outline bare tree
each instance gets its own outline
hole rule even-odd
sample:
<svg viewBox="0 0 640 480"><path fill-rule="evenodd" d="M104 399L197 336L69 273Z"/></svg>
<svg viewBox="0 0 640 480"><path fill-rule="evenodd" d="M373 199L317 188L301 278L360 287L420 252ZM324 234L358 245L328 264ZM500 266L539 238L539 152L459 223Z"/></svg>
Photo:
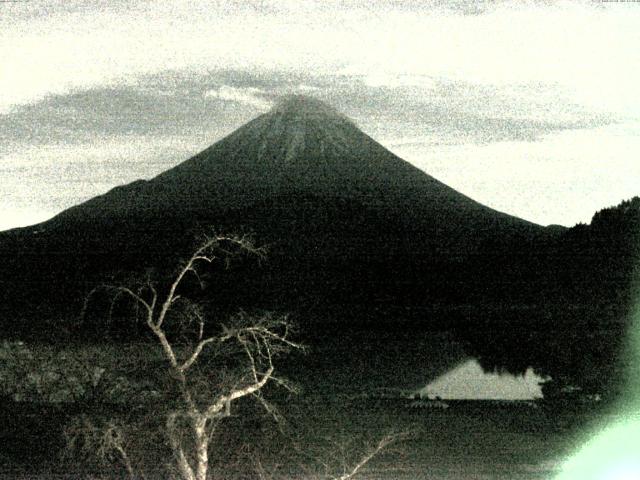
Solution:
<svg viewBox="0 0 640 480"><path fill-rule="evenodd" d="M303 478L310 480L352 480L356 478L361 478L374 459L384 453L387 454L400 453L400 450L396 451L392 447L411 438L410 434L404 433L387 433L376 441L368 443L352 438L345 442L337 441L333 438L327 439L331 445L329 449L319 454L309 451L303 446L294 444L293 448L300 454L304 462L301 466L303 473ZM251 458L258 480L273 480L280 477L273 471L276 469L267 467L261 460L259 455L254 453Z"/></svg>
<svg viewBox="0 0 640 480"><path fill-rule="evenodd" d="M301 345L291 340L291 325L286 316L267 314L251 316L241 312L225 324L209 325L201 305L182 296L181 290L190 275L202 285L201 274L205 265L216 265L219 260L226 262L230 256L242 252L261 257L265 253L245 237L217 235L205 238L164 287L148 278L137 285L102 285L92 290L86 298L84 312L93 296L100 291L108 292L112 309L119 299L126 297L130 300L161 349L165 367L175 386L176 398L168 410L166 405L156 405L165 417L165 431L173 454L176 473L184 480L205 480L208 474L210 442L216 426L222 419L230 416L235 403L246 397L255 397L272 415L277 413L261 395L261 391L269 382L288 387L287 383L275 376L274 357L291 349L301 349ZM100 437L103 450L111 448L132 476L132 463L125 449L121 430L109 423L107 431ZM209 360L219 357L227 357L235 352L236 368L210 372ZM193 326L186 340L174 332L184 325Z"/></svg>
<svg viewBox="0 0 640 480"><path fill-rule="evenodd" d="M172 460L168 466L171 476L186 480L205 480L212 475L209 456L215 444L216 428L238 409L233 406L242 399L253 398L270 415L278 421L282 418L275 407L263 397L262 392L269 383L292 390L291 384L275 375L274 358L293 349L304 348L292 339L292 326L287 317L268 313L249 315L241 311L224 323L207 321L209 316L202 304L189 298L194 285L203 289L206 270L226 264L233 255L244 254L262 258L265 252L245 237L217 235L207 237L165 282L153 280L149 274L143 280L119 285L99 285L87 295L83 309L84 318L93 299L100 292L107 294L109 316L113 315L121 301L126 299L136 318L140 320L155 341L154 360L139 358L140 368L148 377L160 374L163 380L157 397L152 397L141 422L132 413L124 422L108 416L93 418L84 414L70 424L66 432L67 444L72 450L97 456L100 461L120 465L130 479L145 478L142 460L134 454L136 437L146 436L146 446L160 447L156 431L161 433L172 454ZM312 469L319 466L322 474L308 469L309 477L325 480L350 480L360 475L367 464L389 446L401 439L403 435L389 435L363 449L354 449L341 455L331 452L321 458L313 456L301 445L292 445L293 449L307 458ZM258 455L252 458L257 478L276 478L271 467L263 465ZM149 366L155 362L159 368Z"/></svg>

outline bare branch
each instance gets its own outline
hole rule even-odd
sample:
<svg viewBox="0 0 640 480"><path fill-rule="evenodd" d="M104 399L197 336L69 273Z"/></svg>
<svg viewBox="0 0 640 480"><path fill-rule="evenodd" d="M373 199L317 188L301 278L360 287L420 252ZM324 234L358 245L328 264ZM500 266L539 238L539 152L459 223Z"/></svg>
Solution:
<svg viewBox="0 0 640 480"><path fill-rule="evenodd" d="M163 303L157 319L155 323L156 328L160 328L162 325L169 309L175 298L177 289L186 274L190 271L194 271L194 263L200 259L206 258L203 254L214 245L217 243L217 239L211 239L207 241L199 248L196 251L186 263L179 271L176 277L170 286L169 291L165 300Z"/></svg>
<svg viewBox="0 0 640 480"><path fill-rule="evenodd" d="M199 255L197 256L192 257L192 263L194 263L199 260L201 260L211 264L216 257L215 255L212 255L209 257L203 255Z"/></svg>
<svg viewBox="0 0 640 480"><path fill-rule="evenodd" d="M117 300L125 293L122 291L118 291L112 298L110 304L108 315L108 322L112 322L113 318L113 314ZM136 302L136 307L139 307L139 302Z"/></svg>
<svg viewBox="0 0 640 480"><path fill-rule="evenodd" d="M289 340L287 338L287 330L285 330L285 334L281 335L276 334L271 330L267 328L263 327L248 327L246 331L263 335L284 344L296 349L304 349L303 345ZM289 328L286 323L281 324L287 329Z"/></svg>
<svg viewBox="0 0 640 480"><path fill-rule="evenodd" d="M155 326L152 321L148 321L149 326L158 339L169 362L171 367L179 371L177 358L174 351L163 330Z"/></svg>
<svg viewBox="0 0 640 480"><path fill-rule="evenodd" d="M397 442L401 439L405 438L407 434L390 434L383 437L372 449L365 453L358 463L349 471L337 476L331 478L331 480L349 480L355 477L362 469L366 465L375 457L378 455L390 445Z"/></svg>
<svg viewBox="0 0 640 480"><path fill-rule="evenodd" d="M300 387L297 383L292 382L285 378L274 376L272 376L270 380L285 390L291 393L300 393Z"/></svg>
<svg viewBox="0 0 640 480"><path fill-rule="evenodd" d="M150 304L145 301L142 297L135 293L130 289L126 287L118 286L120 287L108 287L115 290L122 294L127 294L146 309L149 314L152 314L153 310Z"/></svg>
<svg viewBox="0 0 640 480"><path fill-rule="evenodd" d="M201 341L203 337L204 333L204 318L202 315L198 314L197 317L199 322L198 337L198 341Z"/></svg>
<svg viewBox="0 0 640 480"><path fill-rule="evenodd" d="M157 291L154 286L152 281L149 279L147 283L147 286L152 293L152 298L151 302L150 307L152 311L155 311L155 309L158 297Z"/></svg>
<svg viewBox="0 0 640 480"><path fill-rule="evenodd" d="M81 313L82 319L85 316L91 299L96 293L100 291L115 292L114 298L112 299L110 311L111 311L116 300L122 295L128 295L138 304L145 308L148 314L152 314L154 308L140 296L127 287L122 286L104 285L99 285L91 290L86 296Z"/></svg>
<svg viewBox="0 0 640 480"><path fill-rule="evenodd" d="M283 414L279 411L277 407L266 400L258 391L251 395L261 404L264 409L272 418L278 425L281 432L285 431L283 428L287 423L287 421Z"/></svg>
<svg viewBox="0 0 640 480"><path fill-rule="evenodd" d="M183 364L178 367L179 370L183 372L190 368L197 360L202 351L206 345L215 342L219 342L221 338L215 337L210 337L200 341L196 347L192 354Z"/></svg>
<svg viewBox="0 0 640 480"><path fill-rule="evenodd" d="M174 280L170 286L169 291L156 320L155 324L157 328L161 327L165 319L167 313L175 299L177 289L188 272L193 272L197 277L202 287L202 283L195 268L196 263L203 261L211 264L216 257L212 250L223 250L220 246L220 242L229 242L250 253L260 254L260 249L258 249L245 237L238 237L219 235L210 238L206 238L203 244L198 248L195 251L189 259L179 271Z"/></svg>
<svg viewBox="0 0 640 480"><path fill-rule="evenodd" d="M229 394L221 397L214 403L207 408L205 415L208 418L214 418L230 403L238 399L254 393L264 387L271 377L274 371L274 367L272 365L262 376L259 381L240 389L234 390Z"/></svg>
<svg viewBox="0 0 640 480"><path fill-rule="evenodd" d="M251 368L251 372L253 376L254 382L258 382L258 378L257 374L256 365L254 357L249 348L246 341L242 340L240 340L240 342L246 354L249 359Z"/></svg>
<svg viewBox="0 0 640 480"><path fill-rule="evenodd" d="M134 479L135 477L131 461L126 451L124 444L124 433L121 428L121 427L111 422L108 425L106 430L103 435L103 439L101 447L104 451L100 453L106 458L109 454L109 450L113 450L118 453L126 469L130 479Z"/></svg>

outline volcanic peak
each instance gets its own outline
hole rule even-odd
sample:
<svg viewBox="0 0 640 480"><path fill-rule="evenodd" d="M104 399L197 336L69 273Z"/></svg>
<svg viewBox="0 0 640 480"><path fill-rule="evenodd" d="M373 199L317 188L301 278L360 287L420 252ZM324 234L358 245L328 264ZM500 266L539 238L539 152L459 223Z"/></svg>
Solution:
<svg viewBox="0 0 640 480"><path fill-rule="evenodd" d="M295 116L309 115L313 116L322 115L337 116L343 118L347 118L331 106L324 102L312 96L296 94L282 96L269 113L285 115L297 115Z"/></svg>
<svg viewBox="0 0 640 480"><path fill-rule="evenodd" d="M246 129L239 129L240 136L245 140L249 139L259 148L258 159L279 159L285 164L301 160L306 163L314 158L331 156L329 152L343 155L350 149L358 148L365 136L350 119L332 107L316 98L303 95L289 95L281 98L271 110L247 125Z"/></svg>
<svg viewBox="0 0 640 480"><path fill-rule="evenodd" d="M344 128L357 128L353 121L333 107L318 99L311 96L297 95L288 95L280 98L273 108L263 116L277 129L277 125L296 125L296 129L305 126L308 128L318 128L322 130L328 130Z"/></svg>

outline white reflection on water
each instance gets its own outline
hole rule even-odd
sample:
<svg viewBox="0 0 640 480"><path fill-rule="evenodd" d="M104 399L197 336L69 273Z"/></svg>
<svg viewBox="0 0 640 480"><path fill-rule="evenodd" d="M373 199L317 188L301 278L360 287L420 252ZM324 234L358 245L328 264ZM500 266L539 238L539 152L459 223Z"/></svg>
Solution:
<svg viewBox="0 0 640 480"><path fill-rule="evenodd" d="M524 375L515 376L507 373L485 372L476 359L469 359L437 378L418 392L422 397L456 400L531 400L543 398L541 384L548 380L536 374L531 367L527 369Z"/></svg>

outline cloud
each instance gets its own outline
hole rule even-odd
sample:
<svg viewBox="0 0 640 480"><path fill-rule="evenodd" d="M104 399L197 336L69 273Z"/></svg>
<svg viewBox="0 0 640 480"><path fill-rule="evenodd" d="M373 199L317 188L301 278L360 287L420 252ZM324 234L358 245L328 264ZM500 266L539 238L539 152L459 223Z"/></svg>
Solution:
<svg viewBox="0 0 640 480"><path fill-rule="evenodd" d="M145 2L122 0L117 7L103 8L101 2L91 2L81 8L65 8L63 2L53 2L48 16L22 16L9 10L7 15L0 15L0 52L4 74L0 78L0 111L7 111L13 105L32 102L52 93L64 93L74 89L117 84L124 79L171 70L201 73L213 68L280 70L331 75L347 67L364 75L365 80L378 86L413 83L420 79L449 79L482 85L539 84L555 85L571 93L574 101L602 111L640 116L640 29L640 7L629 3L543 2L514 2L486 3L482 9L470 9L471 2L456 2L456 8L407 8L402 2L388 1L368 7L359 2L295 2L265 1L251 8L244 2L166 0L151 7Z"/></svg>
<svg viewBox="0 0 640 480"><path fill-rule="evenodd" d="M364 82L362 78L301 75L292 78L284 72L256 73L225 70L190 75L167 72L142 78L128 84L75 91L68 94L51 95L39 102L14 108L12 112L0 116L0 152L16 152L29 145L98 143L119 137L146 136L161 139L176 135L192 139L193 145L207 146L268 108L279 95L291 93L308 93L323 99L351 117L372 136L391 147L410 143L429 145L452 144L482 144L507 140L537 140L550 132L610 124L614 118L595 115L575 106L567 105L567 100L552 89L536 88L486 87L458 82L447 82L421 78L404 79L390 88L389 83Z"/></svg>
<svg viewBox="0 0 640 480"><path fill-rule="evenodd" d="M428 83L408 82L404 87L397 84L370 85L358 78L355 82L350 78L328 90L329 102L338 105L341 99L350 99L341 109L351 116L372 136L388 146L396 146L404 144L417 144L422 146L471 144L479 145L510 140L525 141L537 141L549 133L572 129L585 129L614 123L618 120L613 116L594 113L583 107L571 104L570 99L553 88L541 86L522 88L501 85L497 86L485 86L472 83L446 81L429 79Z"/></svg>
<svg viewBox="0 0 640 480"><path fill-rule="evenodd" d="M175 75L163 74L142 79L135 83L113 87L101 87L50 96L36 103L14 107L12 111L0 116L0 154L4 151L16 152L31 145L57 145L92 143L99 145L109 140L121 137L123 141L138 136L155 137L160 144L166 137L177 136L189 138L193 146L207 146L255 116L255 107L203 100L202 93L216 80L209 75L180 77Z"/></svg>
<svg viewBox="0 0 640 480"><path fill-rule="evenodd" d="M322 89L316 86L304 84L300 83L302 84L297 85L296 90L299 92L307 93L314 92L318 92L322 90Z"/></svg>
<svg viewBox="0 0 640 480"><path fill-rule="evenodd" d="M428 90L434 88L438 84L428 76L424 75L414 75L392 74L381 72L375 72L364 75L363 82L367 85L373 87L385 87L389 88L408 87L416 87Z"/></svg>
<svg viewBox="0 0 640 480"><path fill-rule="evenodd" d="M240 88L226 85L224 85L217 88L208 90L203 94L207 98L216 98L225 101L229 101L251 106L262 110L270 108L274 103L266 97L268 93L261 89L253 87Z"/></svg>

